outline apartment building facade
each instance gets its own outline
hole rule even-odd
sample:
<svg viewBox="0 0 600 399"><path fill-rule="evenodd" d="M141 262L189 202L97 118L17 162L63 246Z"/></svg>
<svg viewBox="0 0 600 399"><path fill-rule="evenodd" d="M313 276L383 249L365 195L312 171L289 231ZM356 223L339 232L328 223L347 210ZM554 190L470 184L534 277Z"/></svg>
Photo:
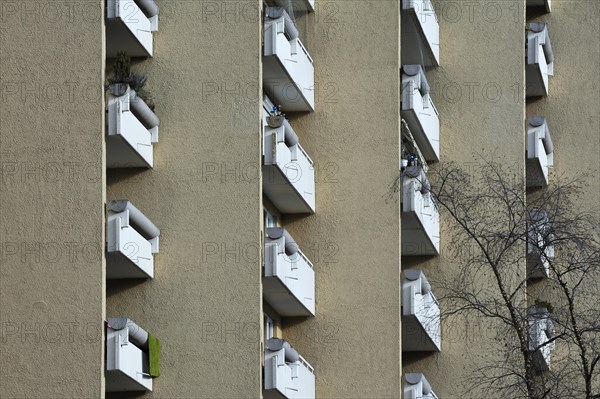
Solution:
<svg viewBox="0 0 600 399"><path fill-rule="evenodd" d="M427 165L452 161L470 165L474 153L496 152L528 178L538 171L537 182L558 174L577 175L583 162L593 173L600 165L597 78L600 9L596 0L543 0L430 2L421 0L334 1L316 0L223 1L153 0L3 1L0 5L0 153L2 162L0 311L1 335L0 393L4 397L68 397L312 398L458 398L482 359L501 362L505 354L500 344L466 324L441 321L435 283L459 274L462 265L450 256L443 224L450 222L434 207L427 188ZM594 205L600 192L597 173L581 202ZM136 79L118 74L129 56ZM157 338L160 342L160 374L157 369ZM525 261L515 265L515 272L525 272ZM390 190L398 178L401 190Z"/></svg>

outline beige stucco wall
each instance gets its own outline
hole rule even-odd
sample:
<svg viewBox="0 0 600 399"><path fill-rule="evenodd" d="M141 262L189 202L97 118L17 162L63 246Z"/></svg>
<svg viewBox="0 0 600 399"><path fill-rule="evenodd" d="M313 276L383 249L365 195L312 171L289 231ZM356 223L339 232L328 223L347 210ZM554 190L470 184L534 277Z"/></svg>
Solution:
<svg viewBox="0 0 600 399"><path fill-rule="evenodd" d="M317 214L304 218L286 218L283 222L315 265L316 277L316 317L306 320L285 320L284 335L315 368L317 398L391 398L400 396L399 261L399 218L397 197L386 203L386 194L398 172L399 101L398 28L399 3L392 1L337 1L321 3L316 12L297 22L307 48L315 62L315 81L318 91L315 113L297 116L292 122L303 146L317 165L316 201Z"/></svg>
<svg viewBox="0 0 600 399"><path fill-rule="evenodd" d="M523 129L525 117L524 92L524 1L504 2L460 2L436 3L440 27L441 67L426 72L433 91L432 97L440 116L441 163L454 161L469 171L477 172L477 165L483 161L473 157L474 153L504 161L519 173L524 174L525 137ZM491 362L504 360L505 351L497 325L491 320L478 317L463 318L453 317L442 322L442 351L436 354L403 353L403 372L423 372L437 395L442 398L487 397L484 393L474 391L465 396L465 391L471 383L476 370ZM423 269L432 286L435 296L444 297L442 286L455 278L464 266L458 259L454 259L449 243L449 218L442 212L441 256L432 259L414 258L402 258L402 268L417 267ZM515 272L524 273L525 263L519 262L515 267ZM490 276L490 281L481 281L481 287L494 283ZM442 301L442 312L446 310Z"/></svg>
<svg viewBox="0 0 600 399"><path fill-rule="evenodd" d="M156 112L161 120L159 142L154 149L155 161L153 170L127 171L108 171L108 199L128 198L161 229L160 253L155 256L155 280L132 282L107 282L107 316L128 316L158 337L162 343L161 377L154 380L154 391L147 397L259 398L261 377L259 331L262 324L261 268L259 259L260 223L262 218L260 170L260 58L259 1L234 2L161 1L159 32L155 34L154 57L135 66L148 75L148 88L156 97Z"/></svg>
<svg viewBox="0 0 600 399"><path fill-rule="evenodd" d="M1 2L0 11L0 216L0 397L101 397L103 390L103 355L102 334L104 283L103 244L103 125L103 1L93 0L68 4L46 1Z"/></svg>

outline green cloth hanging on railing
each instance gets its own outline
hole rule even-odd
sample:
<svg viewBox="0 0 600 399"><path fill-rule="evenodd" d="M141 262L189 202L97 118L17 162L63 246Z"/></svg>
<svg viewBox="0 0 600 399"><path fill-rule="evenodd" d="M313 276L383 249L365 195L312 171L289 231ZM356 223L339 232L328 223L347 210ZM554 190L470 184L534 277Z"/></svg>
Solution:
<svg viewBox="0 0 600 399"><path fill-rule="evenodd" d="M150 334L148 334L148 343L149 365L149 372L150 376L154 378L160 376L160 342L157 338Z"/></svg>

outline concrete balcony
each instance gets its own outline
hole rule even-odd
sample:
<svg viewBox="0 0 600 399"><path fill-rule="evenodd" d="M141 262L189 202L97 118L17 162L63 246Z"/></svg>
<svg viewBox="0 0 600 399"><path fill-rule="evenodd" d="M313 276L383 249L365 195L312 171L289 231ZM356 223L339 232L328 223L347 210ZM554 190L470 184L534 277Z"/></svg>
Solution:
<svg viewBox="0 0 600 399"><path fill-rule="evenodd" d="M158 31L158 22L159 8L154 0L106 0L106 56L113 59L119 51L126 51L130 57L151 57L153 54L153 32Z"/></svg>
<svg viewBox="0 0 600 399"><path fill-rule="evenodd" d="M536 370L540 372L550 370L551 366L551 353L555 348L555 341L549 342L554 336L554 326L548 310L543 307L533 306L529 309L528 322L529 346L529 350L533 355L533 364Z"/></svg>
<svg viewBox="0 0 600 399"><path fill-rule="evenodd" d="M421 152L427 161L439 161L440 157L440 125L438 113L429 95L430 88L423 69L420 65L404 65L402 75L402 104L401 115L405 120Z"/></svg>
<svg viewBox="0 0 600 399"><path fill-rule="evenodd" d="M108 104L106 150L107 155L106 160L108 168L153 168L153 144L158 143L158 133L159 119L143 100L132 90L126 85L111 85L108 95L107 104Z"/></svg>
<svg viewBox="0 0 600 399"><path fill-rule="evenodd" d="M438 399L424 375L420 373L406 373L405 376L404 395L404 399Z"/></svg>
<svg viewBox="0 0 600 399"><path fill-rule="evenodd" d="M431 287L421 270L413 269L408 269L403 272L405 277L402 281L402 350L407 352L424 351L432 351L439 352L441 349L441 327L439 303L431 291Z"/></svg>
<svg viewBox="0 0 600 399"><path fill-rule="evenodd" d="M140 211L127 200L120 200L116 201L109 201L107 205L108 210L106 231L107 243L106 275L108 279L150 278L154 278L154 254L159 252L159 240L160 230Z"/></svg>
<svg viewBox="0 0 600 399"><path fill-rule="evenodd" d="M550 262L554 257L554 237L546 211L535 210L530 213L530 220L528 224L527 259L527 266L528 278L535 279L549 278L550 266Z"/></svg>
<svg viewBox="0 0 600 399"><path fill-rule="evenodd" d="M283 214L299 213L304 214L314 214L316 209L315 198L315 176L314 163L298 142L298 137L287 119L280 117L270 117L265 106L263 121L263 191L276 208ZM279 123L273 123L274 118ZM264 103L269 105L268 99Z"/></svg>
<svg viewBox="0 0 600 399"><path fill-rule="evenodd" d="M107 321L106 338L106 392L140 391L152 391L153 380L150 367L150 356L157 356L155 349L150 349L154 341L148 333L128 318L112 318Z"/></svg>
<svg viewBox="0 0 600 399"><path fill-rule="evenodd" d="M551 0L526 0L526 3L527 11L532 10L530 9L536 10L540 10L546 13L550 13L551 11Z"/></svg>
<svg viewBox="0 0 600 399"><path fill-rule="evenodd" d="M420 166L408 166L402 173L401 236L401 254L410 256L415 255L439 255L440 229L439 212L430 191L429 182L425 173Z"/></svg>
<svg viewBox="0 0 600 399"><path fill-rule="evenodd" d="M314 68L312 59L298 37L299 33L292 20L283 8L275 7L265 7L264 36L263 71L263 82L265 91L276 104L281 105L283 110L287 112L304 111L314 111Z"/></svg>
<svg viewBox="0 0 600 399"><path fill-rule="evenodd" d="M527 187L546 187L548 184L548 169L553 166L553 145L549 130L545 118L540 116L530 117L528 122L527 141L527 160L526 167Z"/></svg>
<svg viewBox="0 0 600 399"><path fill-rule="evenodd" d="M280 316L288 317L301 316L315 316L315 277L313 265L301 251L289 233L284 228L267 228L265 240L265 264L263 282L263 297Z"/></svg>
<svg viewBox="0 0 600 399"><path fill-rule="evenodd" d="M440 47L439 26L438 19L431 0L402 0L401 60L403 64L417 64L427 67L435 67L440 65Z"/></svg>
<svg viewBox="0 0 600 399"><path fill-rule="evenodd" d="M269 339L266 344L264 367L264 383L263 398L268 399L308 399L315 398L315 377L313 367L294 349L285 341L278 339Z"/></svg>
<svg viewBox="0 0 600 399"><path fill-rule="evenodd" d="M548 85L549 76L553 76L553 69L554 57L550 39L548 32L548 26L544 23L530 23L527 29L527 51L526 74L526 97L535 97L548 96L549 92L549 83Z"/></svg>

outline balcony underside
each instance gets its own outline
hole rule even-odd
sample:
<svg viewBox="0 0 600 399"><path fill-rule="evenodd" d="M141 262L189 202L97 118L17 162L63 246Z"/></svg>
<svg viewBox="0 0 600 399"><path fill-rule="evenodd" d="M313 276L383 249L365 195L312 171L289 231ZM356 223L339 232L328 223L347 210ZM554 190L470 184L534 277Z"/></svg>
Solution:
<svg viewBox="0 0 600 399"><path fill-rule="evenodd" d="M106 163L108 168L153 168L153 148L152 144L147 145L139 143L138 142L135 149L130 142L121 134L114 135L108 135L106 138ZM146 157L142 156L143 153Z"/></svg>
<svg viewBox="0 0 600 399"><path fill-rule="evenodd" d="M153 278L153 268L151 267L146 271L124 254L121 252L108 252L106 260L106 279L142 279Z"/></svg>
<svg viewBox="0 0 600 399"><path fill-rule="evenodd" d="M548 271L544 265L540 255L535 252L527 254L527 265L528 277L534 279L542 279L548 277Z"/></svg>
<svg viewBox="0 0 600 399"><path fill-rule="evenodd" d="M402 352L427 352L440 351L440 349L433 340L415 315L402 315Z"/></svg>
<svg viewBox="0 0 600 399"><path fill-rule="evenodd" d="M551 0L526 0L526 6L528 10L531 8L541 10L547 13L551 12Z"/></svg>
<svg viewBox="0 0 600 399"><path fill-rule="evenodd" d="M105 392L125 392L142 391L146 391L149 389L136 381L123 372L119 370L106 370L105 373L106 380L105 387Z"/></svg>
<svg viewBox="0 0 600 399"><path fill-rule="evenodd" d="M309 309L305 307L301 301L293 295L291 291L286 286L277 276L263 277L263 297L280 316L287 317L291 317L312 316L313 314Z"/></svg>
<svg viewBox="0 0 600 399"><path fill-rule="evenodd" d="M431 125L437 123L439 126L439 120L431 115L419 114L419 112L413 109L409 109L407 110L402 110L401 115L406 121L409 128L421 152L427 161L439 161L439 131L437 135L428 134L428 129L432 129ZM435 112L432 108L429 112L435 114ZM429 136L436 136L430 138Z"/></svg>
<svg viewBox="0 0 600 399"><path fill-rule="evenodd" d="M151 51L148 51L144 46L132 32L128 26L124 23L122 19L117 17L118 18L106 18L106 58L115 58L119 51L125 51L131 57L151 57L152 55ZM146 41L150 35L150 42L152 39L152 33L150 32L138 31L138 35L143 35L146 39Z"/></svg>
<svg viewBox="0 0 600 399"><path fill-rule="evenodd" d="M312 214L316 211L310 205L289 181L286 176L277 165L263 165L262 169L263 175L263 190L265 194L277 209L284 214Z"/></svg>
<svg viewBox="0 0 600 399"><path fill-rule="evenodd" d="M314 11L314 6L315 0L273 0L276 5L283 8L287 9L289 4L291 4L294 10L303 11Z"/></svg>
<svg viewBox="0 0 600 399"><path fill-rule="evenodd" d="M420 20L421 16L416 12L414 8L402 9L403 19L402 17L401 44L401 59L403 65L419 64L425 67L435 67L439 66L439 43L430 43L423 30ZM433 12L423 18L434 18Z"/></svg>
<svg viewBox="0 0 600 399"><path fill-rule="evenodd" d="M528 188L546 187L548 183L547 178L542 167L538 158L528 158L526 162L526 184Z"/></svg>
<svg viewBox="0 0 600 399"><path fill-rule="evenodd" d="M288 73L276 55L263 56L264 86L265 91L274 104L281 105L283 111L288 112L310 112L314 111L314 87L299 87L293 79Z"/></svg>
<svg viewBox="0 0 600 399"><path fill-rule="evenodd" d="M401 212L401 255L404 256L429 255L438 255L438 250L435 244L439 244L439 237L430 237L415 212Z"/></svg>
<svg viewBox="0 0 600 399"><path fill-rule="evenodd" d="M547 77L540 66L540 64L526 64L526 97L539 97L548 96L548 88Z"/></svg>

